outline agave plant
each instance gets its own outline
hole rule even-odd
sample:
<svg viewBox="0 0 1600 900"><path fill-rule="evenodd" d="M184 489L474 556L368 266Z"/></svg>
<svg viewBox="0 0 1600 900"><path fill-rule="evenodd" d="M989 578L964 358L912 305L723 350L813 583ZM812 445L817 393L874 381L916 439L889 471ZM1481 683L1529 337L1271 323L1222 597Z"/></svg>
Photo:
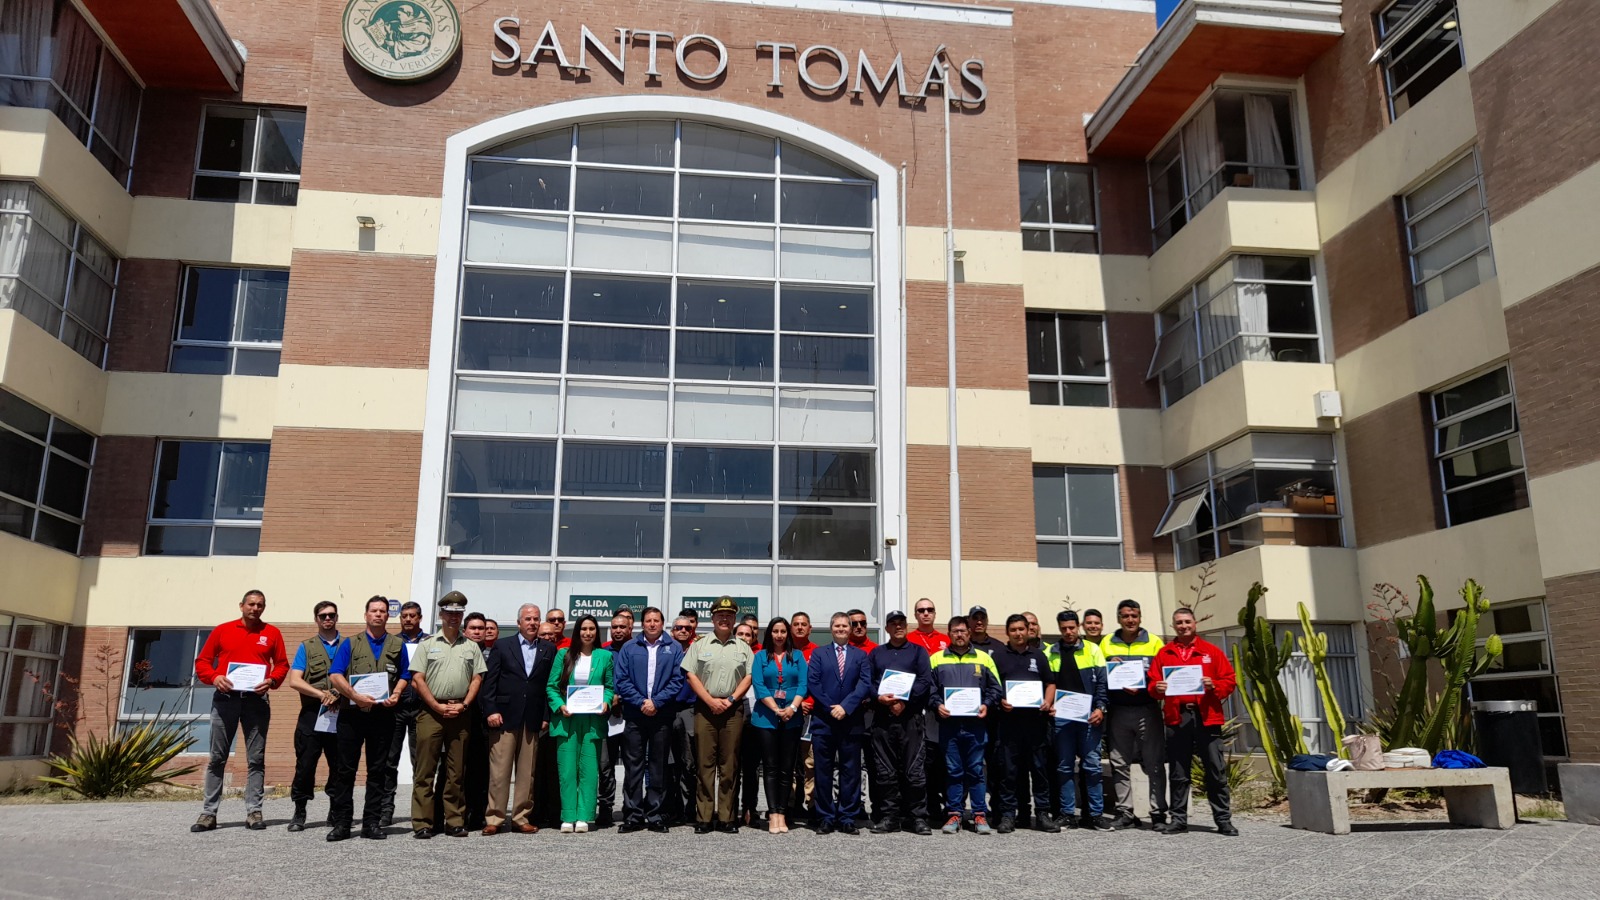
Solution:
<svg viewBox="0 0 1600 900"><path fill-rule="evenodd" d="M199 770L199 764L163 769L171 760L190 746L192 739L188 722L176 719L162 712L153 719L117 731L105 738L93 733L85 742L72 738L67 754L49 757L47 764L58 774L39 777L39 781L67 788L87 799L102 799L128 796L155 785L172 784L173 780Z"/></svg>

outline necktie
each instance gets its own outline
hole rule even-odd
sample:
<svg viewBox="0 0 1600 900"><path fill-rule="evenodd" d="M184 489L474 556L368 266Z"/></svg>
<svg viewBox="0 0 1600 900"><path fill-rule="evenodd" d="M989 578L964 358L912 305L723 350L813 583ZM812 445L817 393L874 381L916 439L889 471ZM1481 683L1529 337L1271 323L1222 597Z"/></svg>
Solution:
<svg viewBox="0 0 1600 900"><path fill-rule="evenodd" d="M846 654L843 647L839 647L836 654L838 670L838 675L842 683L844 675Z"/></svg>

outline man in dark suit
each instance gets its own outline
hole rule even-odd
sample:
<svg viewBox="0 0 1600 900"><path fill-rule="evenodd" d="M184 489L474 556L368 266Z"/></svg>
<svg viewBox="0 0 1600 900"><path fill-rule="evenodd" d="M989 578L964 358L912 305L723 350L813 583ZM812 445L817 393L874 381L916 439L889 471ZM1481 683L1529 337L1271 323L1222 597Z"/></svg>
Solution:
<svg viewBox="0 0 1600 900"><path fill-rule="evenodd" d="M815 649L808 666L807 689L814 702L811 733L815 770L815 799L818 834L827 834L835 830L851 835L860 834L855 822L861 815L861 765L866 701L873 693L870 659L860 648L850 644L850 616L837 612L831 619L832 646ZM835 770L838 775L835 797Z"/></svg>
<svg viewBox="0 0 1600 900"><path fill-rule="evenodd" d="M487 670L478 703L491 734L489 794L484 833L487 837L509 829L524 834L538 831L532 820L534 774L542 726L546 718L548 702L546 688L556 651L555 645L539 638L541 608L533 604L524 604L518 611L518 634L496 641L487 661ZM507 823L507 803L514 772L516 785L515 802Z"/></svg>
<svg viewBox="0 0 1600 900"><path fill-rule="evenodd" d="M657 607L646 607L642 613L643 636L626 641L615 649L615 689L622 706L624 725L621 757L625 768L621 833L633 832L648 827L652 832L665 833L664 800L669 787L666 763L677 699L685 680L682 648L664 632L664 615Z"/></svg>

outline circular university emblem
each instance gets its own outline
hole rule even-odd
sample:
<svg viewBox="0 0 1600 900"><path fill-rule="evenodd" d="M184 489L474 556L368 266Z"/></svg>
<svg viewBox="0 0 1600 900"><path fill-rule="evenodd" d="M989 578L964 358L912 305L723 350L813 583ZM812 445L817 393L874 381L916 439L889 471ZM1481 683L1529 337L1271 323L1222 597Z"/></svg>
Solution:
<svg viewBox="0 0 1600 900"><path fill-rule="evenodd" d="M399 81L419 80L434 74L450 61L460 47L460 19L450 0L349 0L341 23L345 48L361 67L382 78Z"/></svg>

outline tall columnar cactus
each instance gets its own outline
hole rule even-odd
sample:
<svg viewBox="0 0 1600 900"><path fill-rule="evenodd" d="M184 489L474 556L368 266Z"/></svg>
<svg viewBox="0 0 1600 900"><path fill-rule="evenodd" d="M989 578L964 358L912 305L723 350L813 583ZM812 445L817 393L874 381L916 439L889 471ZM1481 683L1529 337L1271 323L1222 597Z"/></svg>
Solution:
<svg viewBox="0 0 1600 900"><path fill-rule="evenodd" d="M1424 717L1428 698L1428 660L1453 650L1454 630L1446 631L1438 628L1431 584L1425 576L1418 575L1419 596L1417 610L1412 617L1394 620L1398 640L1406 649L1408 658L1407 669L1400 693L1395 703L1390 743L1392 747L1409 747Z"/></svg>
<svg viewBox="0 0 1600 900"><path fill-rule="evenodd" d="M1278 677L1293 655L1293 636L1286 634L1280 643L1274 643L1272 625L1257 614L1257 606L1267 589L1257 582L1250 588L1245 607L1239 612L1238 623L1245 631L1233 654L1239 686L1244 695L1246 707L1259 736L1275 780L1281 786L1284 782L1285 761L1294 755L1306 753L1300 721L1290 710L1287 696Z"/></svg>
<svg viewBox="0 0 1600 900"><path fill-rule="evenodd" d="M1444 668L1445 686L1418 740L1419 745L1433 753L1454 746L1461 701L1467 682L1480 676L1499 660L1503 652L1503 643L1497 634L1490 634L1480 657L1476 644L1477 627L1481 616L1490 610L1490 601L1483 596L1483 589L1474 579L1467 579L1460 592L1465 605L1449 629L1455 634L1447 655L1440 656Z"/></svg>
<svg viewBox="0 0 1600 900"><path fill-rule="evenodd" d="M1311 664L1322 703L1325 721L1333 736L1337 754L1342 758L1349 758L1349 751L1342 741L1345 731L1346 724L1342 710L1333 689L1326 667L1328 640L1326 634L1313 631L1307 608L1303 602L1297 605L1303 635L1298 639L1301 650Z"/></svg>

